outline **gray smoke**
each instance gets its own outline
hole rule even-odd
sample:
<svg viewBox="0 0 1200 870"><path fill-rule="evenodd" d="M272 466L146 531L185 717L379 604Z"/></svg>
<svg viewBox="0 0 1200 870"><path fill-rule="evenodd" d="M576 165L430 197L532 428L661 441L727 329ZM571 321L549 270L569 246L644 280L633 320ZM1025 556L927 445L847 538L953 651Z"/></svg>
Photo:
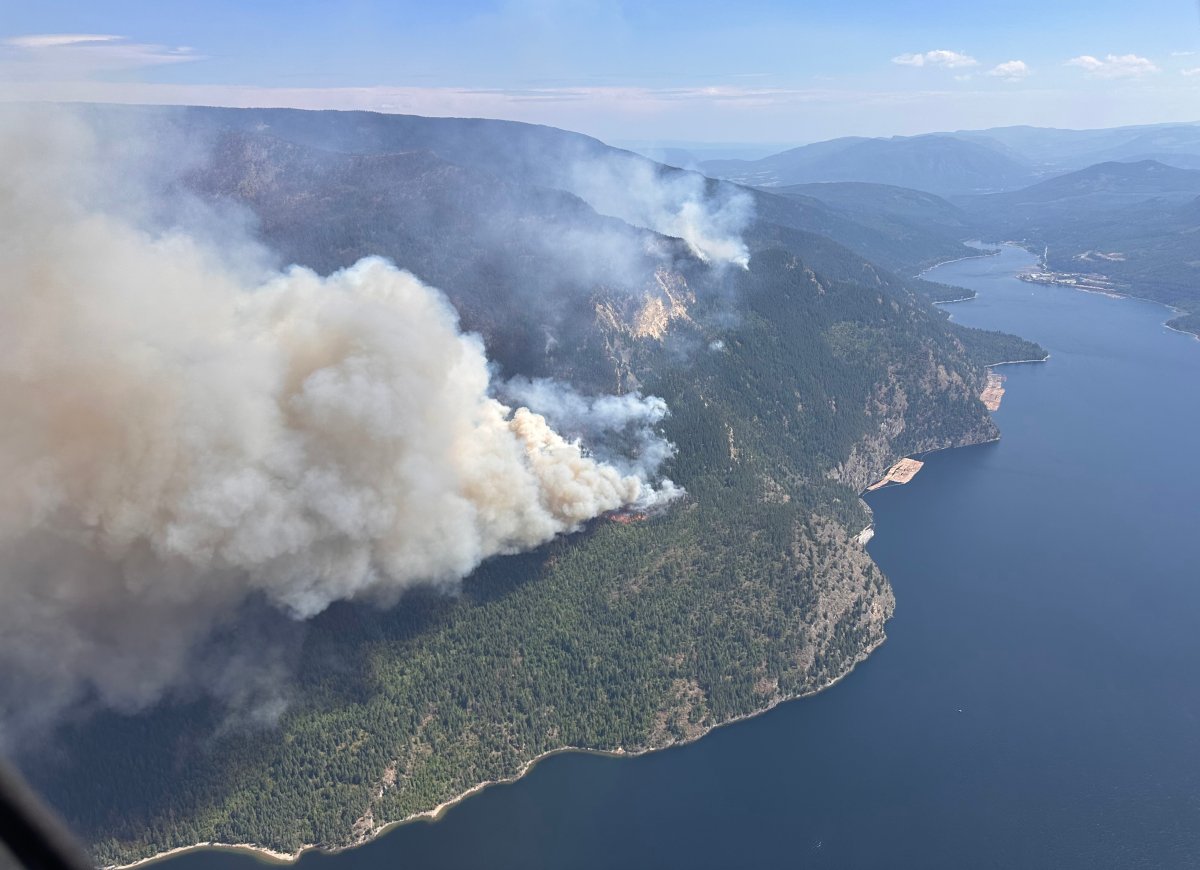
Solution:
<svg viewBox="0 0 1200 870"><path fill-rule="evenodd" d="M615 154L578 161L572 168L563 185L586 201L599 213L619 218L630 224L682 239L698 258L715 266L730 265L748 268L750 255L741 234L753 219L753 199L735 186L713 182L698 173L663 169L659 165L633 154Z"/></svg>
<svg viewBox="0 0 1200 870"><path fill-rule="evenodd" d="M8 124L0 132L0 420L0 733L49 717L87 695L125 711L150 704L182 679L195 648L252 597L302 620L343 599L370 598L393 603L412 584L454 585L487 557L536 547L610 509L656 501L674 488L649 482L670 449L652 430L666 408L652 396L589 400L539 381L539 406L569 422L576 440L565 439L537 412L497 401L482 340L460 331L456 313L440 293L382 259L369 258L325 278L299 267L253 280L253 270L183 232L151 233L129 220L96 207L98 171L81 128L39 117L37 124ZM621 414L640 452L631 460L604 462L577 439L610 431Z"/></svg>

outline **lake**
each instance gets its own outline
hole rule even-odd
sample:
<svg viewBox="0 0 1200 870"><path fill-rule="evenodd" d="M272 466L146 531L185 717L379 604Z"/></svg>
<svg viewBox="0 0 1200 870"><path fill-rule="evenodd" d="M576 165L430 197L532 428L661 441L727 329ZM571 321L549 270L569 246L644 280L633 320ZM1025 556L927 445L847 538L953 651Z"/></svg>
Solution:
<svg viewBox="0 0 1200 870"><path fill-rule="evenodd" d="M1161 305L1021 282L1013 276L1034 258L1018 248L1005 248L999 256L942 265L928 277L977 290L978 299L946 307L961 323L1017 333L1042 343L1053 355L1048 363L1005 367L1007 393L996 417L1004 436L998 443L934 454L913 483L871 494L877 531L869 549L891 580L898 602L887 643L834 689L711 734L694 744L631 760L565 753L548 759L518 783L490 788L450 810L441 820L400 826L369 845L334 856L308 853L300 870L379 870L395 868L733 868L737 867L974 868L1194 867L1200 865L1200 528L1200 343L1162 326L1169 313ZM249 870L250 857L202 850L173 858L169 870Z"/></svg>

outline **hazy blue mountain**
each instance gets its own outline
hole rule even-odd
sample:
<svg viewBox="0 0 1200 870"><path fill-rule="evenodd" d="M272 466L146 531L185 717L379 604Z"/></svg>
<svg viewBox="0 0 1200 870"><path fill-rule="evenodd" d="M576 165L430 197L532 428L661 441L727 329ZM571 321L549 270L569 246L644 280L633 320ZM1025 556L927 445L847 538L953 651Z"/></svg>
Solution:
<svg viewBox="0 0 1200 870"><path fill-rule="evenodd" d="M1002 211L1007 214L1045 214L1048 210L1079 209L1093 205L1109 208L1118 203L1132 203L1154 198L1182 202L1200 193L1200 171L1177 168L1152 160L1133 162L1106 162L1052 178L1020 190L973 197L957 197L955 201L977 212Z"/></svg>
<svg viewBox="0 0 1200 870"><path fill-rule="evenodd" d="M615 147L635 152L658 162L682 168L698 168L701 162L713 160L755 160L769 156L787 147L791 143L780 143L775 145L759 143L719 143L684 141L632 140L614 140L609 143Z"/></svg>
<svg viewBox="0 0 1200 870"><path fill-rule="evenodd" d="M1075 130L1021 126L955 132L955 136L1004 149L1044 171L1060 171L1073 170L1108 161L1134 161L1150 159L1186 168L1200 168L1200 124L1160 124L1089 130Z"/></svg>
<svg viewBox="0 0 1200 870"><path fill-rule="evenodd" d="M714 177L720 177L750 185L771 186L788 183L795 183L793 179L782 180L787 173L809 171L826 159L834 158L850 147L869 140L862 137L843 137L801 146L755 159L731 159L706 161L700 166L701 170Z"/></svg>
<svg viewBox="0 0 1200 870"><path fill-rule="evenodd" d="M994 146L946 134L882 139L843 138L804 146L754 161L707 161L700 166L709 175L751 185L773 187L816 182L854 181L896 185L944 195L1014 189L1030 183L1037 177L1031 166Z"/></svg>
<svg viewBox="0 0 1200 870"><path fill-rule="evenodd" d="M909 137L878 138L844 137L801 146L757 159L703 159L696 167L710 175L749 185L771 187L818 182L853 181L889 184L947 195L982 193L1018 189L1045 177L1111 161L1134 162L1150 159L1181 168L1200 169L1200 124L1161 124L1089 130L1076 130L1022 126L948 132ZM689 156L701 156L694 149Z"/></svg>

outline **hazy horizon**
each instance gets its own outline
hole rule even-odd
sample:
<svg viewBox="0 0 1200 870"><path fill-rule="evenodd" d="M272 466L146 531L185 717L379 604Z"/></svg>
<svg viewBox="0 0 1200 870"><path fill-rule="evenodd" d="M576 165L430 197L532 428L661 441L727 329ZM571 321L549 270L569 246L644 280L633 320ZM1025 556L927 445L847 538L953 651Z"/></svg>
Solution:
<svg viewBox="0 0 1200 870"><path fill-rule="evenodd" d="M605 4L581 0L520 0L462 3L439 9L363 1L348 9L305 4L178 3L161 9L66 1L10 8L0 35L0 99L367 110L433 116L482 117L539 123L582 132L607 141L681 141L693 143L798 144L851 135L884 136L1020 125L1082 129L1195 121L1200 98L1200 20L1194 2L1150 0L1135 9L1117 2L1041 4L1023 0L1000 7L936 2L905 10L874 0L857 3L852 22L844 5L821 1L798 5L759 0L734 8L715 3Z"/></svg>

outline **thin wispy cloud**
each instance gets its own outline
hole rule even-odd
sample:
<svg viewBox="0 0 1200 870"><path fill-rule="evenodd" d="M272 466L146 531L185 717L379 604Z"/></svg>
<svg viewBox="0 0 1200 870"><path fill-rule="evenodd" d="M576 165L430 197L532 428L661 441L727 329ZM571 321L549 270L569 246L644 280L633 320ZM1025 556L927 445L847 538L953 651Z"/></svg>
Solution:
<svg viewBox="0 0 1200 870"><path fill-rule="evenodd" d="M977 66L979 61L969 55L951 50L940 49L928 51L923 53L910 53L902 54L892 58L892 62L899 65L915 67L923 67L927 66L948 68L952 69Z"/></svg>
<svg viewBox="0 0 1200 870"><path fill-rule="evenodd" d="M1010 82L1015 82L1020 81L1028 77L1032 72L1028 65L1022 60L1012 60L998 64L988 72L988 75L994 77Z"/></svg>
<svg viewBox="0 0 1200 870"><path fill-rule="evenodd" d="M698 112L708 117L752 118L762 110L773 110L773 116L802 106L808 111L860 111L865 107L887 109L945 100L952 95L950 91L822 88L762 88L727 86L705 86L660 88L610 86L538 88L480 88L397 86L341 87L278 87L109 81L96 79L76 82L38 81L11 84L0 92L0 101L94 102L259 107L360 110L448 117L493 117L583 129L598 119L635 123L642 129L648 119L672 126Z"/></svg>
<svg viewBox="0 0 1200 870"><path fill-rule="evenodd" d="M817 103L838 104L889 97L896 100L906 94L819 88L765 88L730 86L655 87L591 86L535 88L491 88L392 86L295 88L229 85L183 85L143 82L93 80L64 82L40 81L10 84L0 96L0 101L84 101L137 103L225 105L236 107L285 106L316 109L359 109L441 116L470 116L504 117L545 123L547 115L528 116L521 107L554 106L584 110L618 110L623 115L648 117L677 108L695 106L707 109L777 107Z"/></svg>
<svg viewBox="0 0 1200 870"><path fill-rule="evenodd" d="M1082 55L1066 61L1065 65L1082 69L1091 77L1105 79L1136 78L1160 72L1160 68L1151 59L1133 54L1119 55L1109 54L1103 59L1088 55Z"/></svg>
<svg viewBox="0 0 1200 870"><path fill-rule="evenodd" d="M123 36L103 34L36 34L12 37L3 40L3 44L20 48L35 49L53 48L93 43L105 43L124 40Z"/></svg>
<svg viewBox="0 0 1200 870"><path fill-rule="evenodd" d="M1193 67L1180 70L1181 75L1191 77L1200 76L1200 67Z"/></svg>
<svg viewBox="0 0 1200 870"><path fill-rule="evenodd" d="M189 62L202 59L192 48L134 41L124 36L111 34L50 33L11 36L0 41L0 72L7 78L27 79L86 78L101 73Z"/></svg>

